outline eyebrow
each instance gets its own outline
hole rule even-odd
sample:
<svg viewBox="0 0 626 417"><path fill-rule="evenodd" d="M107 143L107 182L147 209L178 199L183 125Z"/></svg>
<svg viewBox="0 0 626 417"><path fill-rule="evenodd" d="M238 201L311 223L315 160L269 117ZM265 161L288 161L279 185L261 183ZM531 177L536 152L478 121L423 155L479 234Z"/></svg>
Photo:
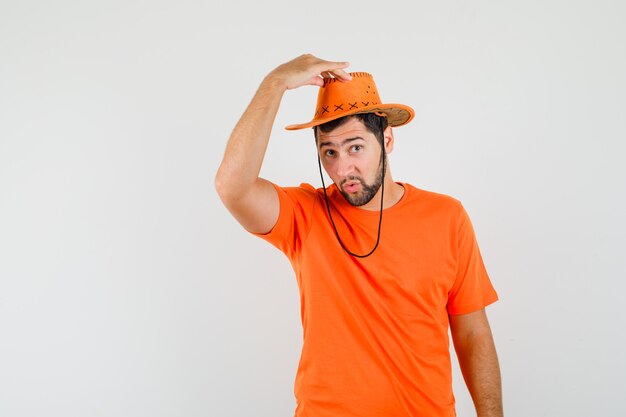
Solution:
<svg viewBox="0 0 626 417"><path fill-rule="evenodd" d="M343 140L339 145L339 146L343 146L348 143L357 140L365 140L361 137L357 136L357 137L348 138ZM335 147L335 143L327 141L326 142L322 142L318 145L320 149L326 146Z"/></svg>

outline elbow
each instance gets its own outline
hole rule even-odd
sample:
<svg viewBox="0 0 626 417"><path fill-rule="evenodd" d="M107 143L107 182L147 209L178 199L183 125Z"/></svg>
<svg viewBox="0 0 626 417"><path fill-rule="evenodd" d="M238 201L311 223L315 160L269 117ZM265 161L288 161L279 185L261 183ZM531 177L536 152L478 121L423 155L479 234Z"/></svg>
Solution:
<svg viewBox="0 0 626 417"><path fill-rule="evenodd" d="M223 186L224 183L219 171L219 169L214 178L214 187L217 193L220 194L221 194L221 190L223 189L224 185Z"/></svg>
<svg viewBox="0 0 626 417"><path fill-rule="evenodd" d="M226 202L230 193L228 185L228 182L223 175L219 169L214 178L214 187L217 193L222 200L222 201Z"/></svg>
<svg viewBox="0 0 626 417"><path fill-rule="evenodd" d="M224 174L220 168L217 173L214 179L214 187L222 202L228 207L241 198L243 194L241 190L246 190L245 186L233 180L231 176Z"/></svg>

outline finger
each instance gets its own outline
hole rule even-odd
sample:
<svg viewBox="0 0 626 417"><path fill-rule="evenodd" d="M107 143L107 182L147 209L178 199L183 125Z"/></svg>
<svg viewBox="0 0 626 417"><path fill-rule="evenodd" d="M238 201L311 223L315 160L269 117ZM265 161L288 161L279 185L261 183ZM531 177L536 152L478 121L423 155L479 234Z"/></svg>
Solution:
<svg viewBox="0 0 626 417"><path fill-rule="evenodd" d="M350 63L346 61L336 62L331 62L327 61L327 63L335 67L333 68L339 68L343 69L348 67L350 64Z"/></svg>
<svg viewBox="0 0 626 417"><path fill-rule="evenodd" d="M342 70L348 67L351 64L348 62L336 62L321 60L319 60L319 63L315 66L319 69L320 73L323 72L327 72L331 71Z"/></svg>
<svg viewBox="0 0 626 417"><path fill-rule="evenodd" d="M325 71L321 73L321 76L324 78L332 78L332 76L330 72L326 71Z"/></svg>
<svg viewBox="0 0 626 417"><path fill-rule="evenodd" d="M340 79L340 81L350 81L352 78L352 76L348 73L340 69L336 70L330 71L332 75L336 78Z"/></svg>
<svg viewBox="0 0 626 417"><path fill-rule="evenodd" d="M309 85L314 85L322 87L324 84L324 80L322 77L318 76L313 76L304 84Z"/></svg>

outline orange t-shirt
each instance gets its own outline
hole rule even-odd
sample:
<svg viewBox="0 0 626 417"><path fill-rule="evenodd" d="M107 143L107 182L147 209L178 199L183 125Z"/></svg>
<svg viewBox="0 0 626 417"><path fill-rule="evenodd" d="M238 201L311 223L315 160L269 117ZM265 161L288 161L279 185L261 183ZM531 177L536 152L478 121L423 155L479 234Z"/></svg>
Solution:
<svg viewBox="0 0 626 417"><path fill-rule="evenodd" d="M460 201L446 195L420 189L405 183L400 183L406 192L395 205L383 211L380 245L368 258L354 258L340 247L328 217L323 191L308 184L285 188L275 185L280 201L280 213L277 223L269 233L256 235L273 244L288 256L296 274L300 295L303 344L294 389L297 404L295 417L432 417L455 416L455 403L452 388L448 332L448 314L462 314L479 310L498 299L485 269L470 220ZM367 254L373 247L377 238L379 211L368 211L350 205L333 184L327 189L332 215L340 237L347 249L356 254Z"/></svg>

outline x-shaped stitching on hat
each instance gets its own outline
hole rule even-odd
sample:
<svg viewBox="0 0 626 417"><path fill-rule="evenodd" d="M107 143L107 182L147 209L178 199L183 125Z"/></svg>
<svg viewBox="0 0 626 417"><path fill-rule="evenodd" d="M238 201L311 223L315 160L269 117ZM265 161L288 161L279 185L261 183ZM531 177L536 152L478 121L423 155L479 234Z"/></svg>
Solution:
<svg viewBox="0 0 626 417"><path fill-rule="evenodd" d="M334 105L335 107L334 111L340 110L344 110L343 108L343 104L339 104L341 105Z"/></svg>
<svg viewBox="0 0 626 417"><path fill-rule="evenodd" d="M354 109L352 108L358 109L358 107L356 105L357 102L354 102L354 104L352 103L348 103L350 106L349 110Z"/></svg>
<svg viewBox="0 0 626 417"><path fill-rule="evenodd" d="M322 114L327 113L325 112L329 112L328 107L330 106L322 106Z"/></svg>
<svg viewBox="0 0 626 417"><path fill-rule="evenodd" d="M369 102L363 102L361 103L365 106L369 105Z"/></svg>

